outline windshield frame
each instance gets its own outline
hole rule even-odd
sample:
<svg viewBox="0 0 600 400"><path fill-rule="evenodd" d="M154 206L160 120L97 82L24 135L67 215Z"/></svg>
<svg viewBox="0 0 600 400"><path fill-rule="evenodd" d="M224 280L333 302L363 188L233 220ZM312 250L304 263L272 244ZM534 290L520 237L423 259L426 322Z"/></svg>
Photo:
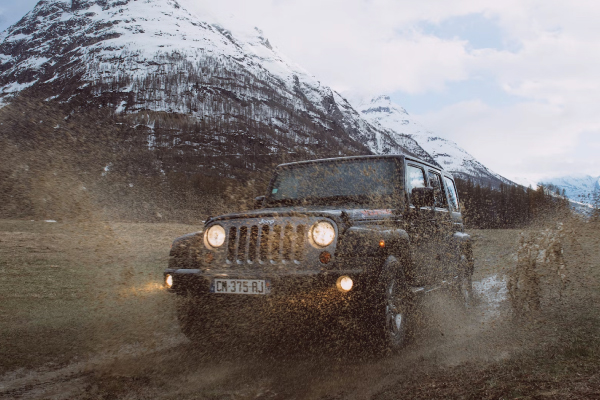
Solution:
<svg viewBox="0 0 600 400"><path fill-rule="evenodd" d="M352 208L365 208L366 203L359 200L366 195L346 196L324 197L306 197L299 199L288 199L274 200L272 196L272 190L278 177L282 171L303 167L308 164L334 164L360 162L366 160L371 160L374 162L380 160L390 160L395 163L397 176L399 181L394 192L395 204L389 204L389 208L402 208L405 201L404 190L404 161L402 156L368 156L364 157L353 157L335 158L305 162L280 165L276 168L268 186L267 192L265 196L264 208L289 207L323 205L331 205L335 206L352 204L357 206Z"/></svg>

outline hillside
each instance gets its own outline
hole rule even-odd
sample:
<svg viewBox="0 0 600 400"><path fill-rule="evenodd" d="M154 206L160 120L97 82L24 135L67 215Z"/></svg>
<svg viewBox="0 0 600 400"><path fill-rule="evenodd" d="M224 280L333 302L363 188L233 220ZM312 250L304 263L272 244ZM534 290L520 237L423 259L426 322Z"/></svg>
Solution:
<svg viewBox="0 0 600 400"><path fill-rule="evenodd" d="M149 195L158 186L169 192L186 192L185 197L190 198L203 191L221 191L227 180L250 181L264 178L276 163L353 154L403 154L414 155L482 184L497 186L503 179L486 168L454 144L428 132L406 131L400 126L383 122L356 110L346 99L279 53L260 30L235 35L224 27L206 22L186 10L174 0L42 0L16 24L0 34L0 99L4 121L0 129L7 155L16 159L2 167L11 188L32 180L32 157L44 172L48 171L41 161L56 162L40 149L51 148L65 159L72 160L70 167L88 189L96 183L112 187L109 192L134 192L129 189L114 189L116 182L125 187L147 186ZM432 138L444 144L443 151L432 145ZM29 160L18 152L32 151Z"/></svg>
<svg viewBox="0 0 600 400"><path fill-rule="evenodd" d="M2 34L0 49L0 90L4 102L29 87L47 95L46 99L86 106L110 107L119 114L135 115L131 122L144 128L149 147L175 147L186 155L203 156L238 156L247 160L249 156L268 156L279 153L301 153L303 158L323 155L368 154L374 149L384 152L412 152L386 135L378 132L361 118L343 98L279 54L258 30L246 37L237 38L224 28L200 21L172 0L131 1L80 1L43 0L20 21ZM165 123L165 114L180 116L179 121ZM419 156L428 157L415 142L410 144Z"/></svg>

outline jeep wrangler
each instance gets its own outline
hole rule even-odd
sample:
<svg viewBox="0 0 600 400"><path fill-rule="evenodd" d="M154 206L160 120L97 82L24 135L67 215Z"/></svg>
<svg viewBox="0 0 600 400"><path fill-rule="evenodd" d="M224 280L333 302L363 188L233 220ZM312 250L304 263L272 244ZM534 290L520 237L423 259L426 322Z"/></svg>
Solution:
<svg viewBox="0 0 600 400"><path fill-rule="evenodd" d="M164 272L164 282L168 290L180 296L178 318L182 330L190 339L201 339L209 330L217 328L234 304L256 307L299 299L303 302L337 302L335 307L313 307L351 318L366 328L367 336L384 349L401 349L411 334L417 298L444 286L457 296L461 305L468 305L472 291L473 260L470 236L465 233L454 179L449 173L438 167L416 158L402 155L344 157L283 164L277 167L265 195L255 198L254 210L208 218L203 231L179 237L173 242L168 267Z"/></svg>

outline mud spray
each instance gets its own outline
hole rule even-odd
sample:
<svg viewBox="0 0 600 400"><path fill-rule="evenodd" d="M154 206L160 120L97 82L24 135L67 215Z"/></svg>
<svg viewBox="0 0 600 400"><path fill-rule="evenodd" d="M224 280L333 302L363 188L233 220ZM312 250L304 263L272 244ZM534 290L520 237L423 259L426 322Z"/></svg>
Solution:
<svg viewBox="0 0 600 400"><path fill-rule="evenodd" d="M219 346L192 344L180 334L174 314L175 303L162 289L158 281L172 237L193 229L192 225L89 222L3 222L1 242L5 273L49 261L39 268L71 272L86 287L83 292L66 287L47 298L38 298L24 289L14 307L29 303L29 312L40 316L49 309L39 309L42 300L60 309L60 301L66 304L48 324L58 324L55 329L23 320L11 320L1 346L13 346L11 367L5 367L0 383L0 396L4 398L339 398L383 398L496 397L529 393L544 393L559 397L574 391L587 396L597 393L597 373L581 369L568 370L573 365L596 361L597 337L589 333L597 328L597 312L589 307L598 298L598 224L573 219L530 230L480 230L471 232L475 240L475 303L466 311L445 291L434 292L422 302L419 335L402 353L388 357L369 353L349 325L331 328L330 323L290 324L274 327L253 323L249 328L224 337ZM28 335L28 346L19 343L19 336ZM36 364L46 351L49 355L45 363ZM80 297L61 298L68 290ZM27 351L38 352L27 363ZM44 281L40 287L48 287L53 282ZM10 329L18 329L19 335L11 335ZM64 341L54 339L63 332Z"/></svg>

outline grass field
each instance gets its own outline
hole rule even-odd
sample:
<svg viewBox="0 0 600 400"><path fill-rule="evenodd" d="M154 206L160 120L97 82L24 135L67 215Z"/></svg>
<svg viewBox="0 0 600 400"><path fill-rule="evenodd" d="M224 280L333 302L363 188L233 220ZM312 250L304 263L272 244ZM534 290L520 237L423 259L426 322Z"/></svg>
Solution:
<svg viewBox="0 0 600 400"><path fill-rule="evenodd" d="M4 372L20 368L32 368L51 363L60 365L88 355L138 343L150 344L155 337L162 341L162 336L178 332L173 317L172 296L167 295L162 288L161 273L167 262L170 243L174 237L198 229L192 226L159 224L128 224L112 223L76 224L23 221L0 221L0 351L0 371Z"/></svg>
<svg viewBox="0 0 600 400"><path fill-rule="evenodd" d="M494 305L484 298L472 317L465 319L444 308L443 298L432 310L439 315L425 335L400 355L383 359L353 358L347 355L356 343L329 346L322 343L305 342L318 351L261 352L216 353L192 346L180 333L175 319L173 297L162 289L162 272L167 262L170 243L174 237L200 229L191 225L94 222L78 223L2 220L0 229L0 397L19 398L391 398L587 398L600 395L600 330L598 305L600 259L598 226L573 223L569 228L577 231L565 244L565 257L572 273L569 299L561 307L515 322L506 299L492 287L489 295L500 302ZM476 282L493 277L500 283L515 264L517 230L470 231L475 239Z"/></svg>

